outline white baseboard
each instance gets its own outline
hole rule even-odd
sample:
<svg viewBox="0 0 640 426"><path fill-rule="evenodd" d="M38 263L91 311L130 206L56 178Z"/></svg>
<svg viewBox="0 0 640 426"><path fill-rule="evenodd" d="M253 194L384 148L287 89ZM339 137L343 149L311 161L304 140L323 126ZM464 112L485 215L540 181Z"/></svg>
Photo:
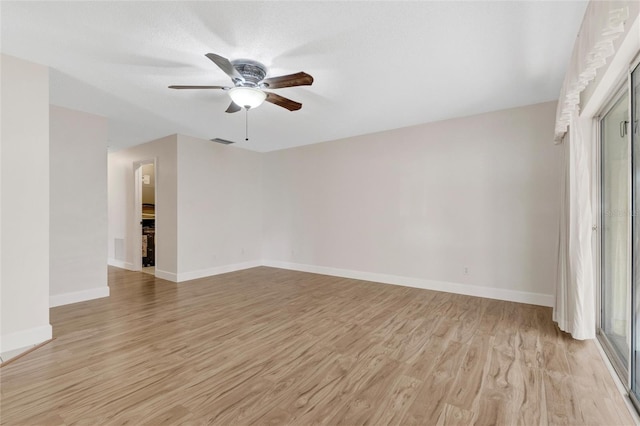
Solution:
<svg viewBox="0 0 640 426"><path fill-rule="evenodd" d="M49 306L54 307L96 299L105 297L109 297L110 292L108 286L104 286L85 290L65 293L57 295L51 295L49 298Z"/></svg>
<svg viewBox="0 0 640 426"><path fill-rule="evenodd" d="M391 275L358 271L311 265L277 261L262 261L264 266L335 276L346 278L412 287L479 297L524 303L542 306L553 307L555 299L553 295L497 288L423 279Z"/></svg>
<svg viewBox="0 0 640 426"><path fill-rule="evenodd" d="M199 270L181 273L177 274L177 282L181 282L217 275L251 268L264 265L262 261L248 261L246 262L237 263Z"/></svg>
<svg viewBox="0 0 640 426"><path fill-rule="evenodd" d="M178 282L178 277L176 273L174 273L157 269L157 267L156 266L155 273L155 277L163 279L174 282Z"/></svg>
<svg viewBox="0 0 640 426"><path fill-rule="evenodd" d="M129 270L133 270L133 265L132 263L121 260L113 259L114 258L109 258L107 263L111 266L119 267L120 268Z"/></svg>
<svg viewBox="0 0 640 426"><path fill-rule="evenodd" d="M340 277L412 287L459 294L544 306L553 307L555 299L554 295L498 288L416 278L328 267L269 260L263 261L251 261L180 273L174 273L156 269L155 277L178 283L182 282L260 266L265 266Z"/></svg>
<svg viewBox="0 0 640 426"><path fill-rule="evenodd" d="M27 348L41 343L51 339L52 337L52 328L50 324L33 328L0 336L0 353L4 353L22 348Z"/></svg>

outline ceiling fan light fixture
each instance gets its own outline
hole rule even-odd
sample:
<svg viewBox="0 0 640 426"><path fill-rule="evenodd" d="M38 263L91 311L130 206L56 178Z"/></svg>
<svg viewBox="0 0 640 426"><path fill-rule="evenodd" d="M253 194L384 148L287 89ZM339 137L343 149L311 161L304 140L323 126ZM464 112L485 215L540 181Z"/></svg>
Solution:
<svg viewBox="0 0 640 426"><path fill-rule="evenodd" d="M229 95L234 103L239 106L247 108L255 108L259 106L263 103L266 98L266 93L258 89L250 87L235 87L229 90Z"/></svg>

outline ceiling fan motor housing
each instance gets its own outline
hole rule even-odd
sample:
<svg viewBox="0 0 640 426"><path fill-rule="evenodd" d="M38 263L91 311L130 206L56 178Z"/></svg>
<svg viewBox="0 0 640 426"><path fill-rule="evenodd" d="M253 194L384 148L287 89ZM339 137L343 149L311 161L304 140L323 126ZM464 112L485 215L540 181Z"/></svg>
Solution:
<svg viewBox="0 0 640 426"><path fill-rule="evenodd" d="M245 87L262 88L267 86L259 84L266 76L267 70L264 65L256 61L245 59L231 61L233 66L243 77L245 81L234 79L234 84L238 87Z"/></svg>
<svg viewBox="0 0 640 426"><path fill-rule="evenodd" d="M232 113L240 111L244 105L245 109L258 107L264 101L268 102L291 111L301 110L302 104L271 92L264 92L266 88L273 89L309 85L313 84L313 77L303 72L267 78L267 67L262 63L248 59L240 59L232 61L214 53L208 53L204 55L215 64L232 79L234 88L216 85L206 86L201 85L195 86L174 85L168 87L174 89L217 89L227 91L232 101L225 112Z"/></svg>

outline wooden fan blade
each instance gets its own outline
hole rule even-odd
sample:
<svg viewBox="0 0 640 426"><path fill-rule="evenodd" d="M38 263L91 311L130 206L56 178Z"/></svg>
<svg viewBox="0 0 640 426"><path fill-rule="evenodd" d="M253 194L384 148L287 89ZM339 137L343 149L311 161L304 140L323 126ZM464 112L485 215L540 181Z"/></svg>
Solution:
<svg viewBox="0 0 640 426"><path fill-rule="evenodd" d="M215 63L215 64L234 80L238 80L245 81L241 74L237 71L231 62L227 59L221 56L217 55L213 53L207 53L205 56Z"/></svg>
<svg viewBox="0 0 640 426"><path fill-rule="evenodd" d="M269 78L263 80L262 83L267 84L267 87L271 89L299 86L306 85L312 85L313 81L314 81L313 77L303 72L299 72L297 73L288 75Z"/></svg>
<svg viewBox="0 0 640 426"><path fill-rule="evenodd" d="M228 90L231 88L224 86L195 86L175 85L171 85L173 86L168 86L169 88L174 89L217 89Z"/></svg>
<svg viewBox="0 0 640 426"><path fill-rule="evenodd" d="M232 101L229 106L225 112L228 113L233 113L237 112L241 110L241 107L236 104Z"/></svg>
<svg viewBox="0 0 640 426"><path fill-rule="evenodd" d="M269 102L276 105L287 109L290 111L295 111L301 109L302 104L276 94L275 93L265 92L267 96L266 97L265 101Z"/></svg>

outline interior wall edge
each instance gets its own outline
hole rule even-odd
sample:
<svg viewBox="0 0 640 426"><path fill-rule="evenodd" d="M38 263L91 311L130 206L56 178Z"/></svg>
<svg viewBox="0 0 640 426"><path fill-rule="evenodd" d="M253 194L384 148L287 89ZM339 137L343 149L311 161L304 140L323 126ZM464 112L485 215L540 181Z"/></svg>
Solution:
<svg viewBox="0 0 640 426"><path fill-rule="evenodd" d="M334 276L345 278L418 288L471 296L550 307L555 305L555 296L550 294L536 293L505 289L433 280L376 273L343 269L313 265L268 260L264 260L263 266Z"/></svg>
<svg viewBox="0 0 640 426"><path fill-rule="evenodd" d="M49 105L49 69L44 66L0 53L0 68L2 91L0 102L1 140L2 160L0 165L2 184L0 195L2 206L1 236L3 249L0 260L2 264L0 308L0 353L35 345L51 338L51 329L48 303L50 283L49 265L50 253L50 223L49 216L50 194L48 181L50 168Z"/></svg>

